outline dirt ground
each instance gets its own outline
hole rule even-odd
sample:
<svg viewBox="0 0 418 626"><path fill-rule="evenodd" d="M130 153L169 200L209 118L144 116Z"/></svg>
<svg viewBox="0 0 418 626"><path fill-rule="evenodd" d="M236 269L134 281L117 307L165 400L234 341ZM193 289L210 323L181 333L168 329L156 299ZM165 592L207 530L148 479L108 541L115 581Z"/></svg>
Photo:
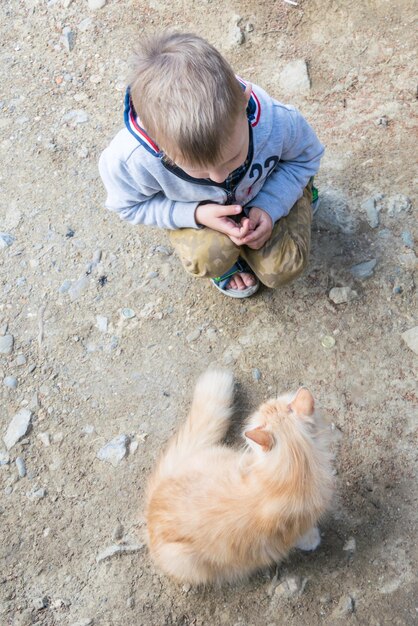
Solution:
<svg viewBox="0 0 418 626"><path fill-rule="evenodd" d="M31 411L31 428L10 450L0 442L1 503L0 623L5 625L152 626L252 626L337 624L400 625L417 623L416 594L417 483L416 478L417 357L400 335L417 326L416 196L416 70L413 0L367 0L363 2L320 0L254 2L109 0L101 9L91 10L86 0L2 0L0 7L1 50L0 77L0 231L13 237L0 246L0 414L2 437L18 411ZM310 270L291 286L277 291L265 289L244 303L223 297L207 282L191 279L181 268L163 232L124 224L103 208L104 192L96 167L99 154L122 124L124 79L130 50L141 33L169 26L200 33L220 48L241 76L266 88L275 98L298 106L328 148L317 181L325 202L313 227ZM174 584L155 570L144 547L142 507L146 478L165 441L186 412L195 379L212 362L233 368L238 382L237 406L244 416L273 394L307 384L335 426L337 496L331 514L321 523L322 545L315 554L291 554L286 562L237 586L202 590ZM286 64L298 58L307 61L311 89L285 95L279 77ZM101 448L120 434L129 442L129 454L115 466L96 457ZM332 287L352 287L358 298L338 305L329 299ZM372 275L363 280L353 276L350 267L375 258ZM350 212L351 221L329 218L334 205ZM282 593L287 580L295 582L296 590ZM245 41L235 39L237 22Z"/></svg>

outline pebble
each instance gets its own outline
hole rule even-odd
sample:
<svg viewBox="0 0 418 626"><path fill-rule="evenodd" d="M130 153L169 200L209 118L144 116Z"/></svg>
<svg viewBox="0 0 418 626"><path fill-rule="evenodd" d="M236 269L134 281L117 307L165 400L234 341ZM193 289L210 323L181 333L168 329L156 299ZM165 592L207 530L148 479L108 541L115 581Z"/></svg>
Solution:
<svg viewBox="0 0 418 626"><path fill-rule="evenodd" d="M189 344L190 343L197 340L200 336L201 332L200 329L196 329L196 330L192 332L186 336L186 340Z"/></svg>
<svg viewBox="0 0 418 626"><path fill-rule="evenodd" d="M257 382L261 379L261 373L259 369L257 368L253 368L252 371L252 375L253 379Z"/></svg>
<svg viewBox="0 0 418 626"><path fill-rule="evenodd" d="M13 350L14 341L14 337L10 334L6 334L6 335L0 337L0 354L11 354Z"/></svg>
<svg viewBox="0 0 418 626"><path fill-rule="evenodd" d="M81 33L89 29L93 24L93 19L89 17L84 19L78 24L78 29ZM79 96L83 94L75 94L77 95L73 97L77 100L76 96ZM83 99L85 98L81 98L80 101Z"/></svg>
<svg viewBox="0 0 418 626"><path fill-rule="evenodd" d="M414 249L414 240L412 234L408 231L402 231L401 236L402 240L405 246L411 249Z"/></svg>
<svg viewBox="0 0 418 626"><path fill-rule="evenodd" d="M118 541L122 539L124 533L124 529L122 525L120 524L118 524L114 529L112 535L113 542L114 541Z"/></svg>
<svg viewBox="0 0 418 626"><path fill-rule="evenodd" d="M26 357L22 354L18 355L17 356L15 362L17 366L22 366L26 364Z"/></svg>
<svg viewBox="0 0 418 626"><path fill-rule="evenodd" d="M9 464L10 460L10 456L9 456L8 452L4 451L5 450L0 450L0 466L6 465Z"/></svg>
<svg viewBox="0 0 418 626"><path fill-rule="evenodd" d="M48 605L48 598L46 597L38 597L33 600L33 608L38 611L43 609L47 607Z"/></svg>
<svg viewBox="0 0 418 626"><path fill-rule="evenodd" d="M127 553L132 553L140 551L144 546L144 544L114 544L102 550L96 557L96 562L100 562L109 559L118 554Z"/></svg>
<svg viewBox="0 0 418 626"><path fill-rule="evenodd" d="M354 612L355 604L353 597L349 595L347 596L343 596L340 600L335 610L333 611L332 616L336 618L343 617Z"/></svg>
<svg viewBox="0 0 418 626"><path fill-rule="evenodd" d="M59 293L63 294L68 292L72 284L71 280L67 279L66 279L61 285L58 290L59 292Z"/></svg>
<svg viewBox="0 0 418 626"><path fill-rule="evenodd" d="M0 232L0 249L8 247L12 245L15 240L13 236L9 234L4 232Z"/></svg>
<svg viewBox="0 0 418 626"><path fill-rule="evenodd" d="M18 456L15 461L17 468L19 477L22 478L26 476L26 466L23 457L19 456Z"/></svg>
<svg viewBox="0 0 418 626"><path fill-rule="evenodd" d="M75 35L73 31L72 31L70 27L66 26L67 27L64 27L62 31L61 42L63 43L64 47L67 51L67 52L71 52L73 50L75 41Z"/></svg>
<svg viewBox="0 0 418 626"><path fill-rule="evenodd" d="M291 576L286 578L275 588L274 595L277 597L283 597L288 598L302 595L305 588L307 582L307 578L302 578L298 576Z"/></svg>
<svg viewBox="0 0 418 626"><path fill-rule="evenodd" d="M68 290L69 297L72 302L78 299L87 287L90 279L87 275L83 275L74 283L71 286Z"/></svg>
<svg viewBox="0 0 418 626"><path fill-rule="evenodd" d="M74 0L63 0L63 2L62 3L64 8L69 8L69 7L73 1Z"/></svg>
<svg viewBox="0 0 418 626"><path fill-rule="evenodd" d="M132 455L137 451L139 445L138 441L132 441L129 446L129 454Z"/></svg>
<svg viewBox="0 0 418 626"><path fill-rule="evenodd" d="M100 315L96 316L96 324L99 331L106 333L108 328L108 318L104 316Z"/></svg>
<svg viewBox="0 0 418 626"><path fill-rule="evenodd" d="M324 230L333 233L342 233L347 235L351 235L355 233L357 229L357 223L350 210L350 203L348 198L345 193L338 189L330 188L321 189L320 200L320 206L314 218L314 225L320 230Z"/></svg>
<svg viewBox="0 0 418 626"><path fill-rule="evenodd" d="M350 552L355 552L356 550L356 542L355 538L351 537L345 543L342 550Z"/></svg>
<svg viewBox="0 0 418 626"><path fill-rule="evenodd" d="M373 271L377 263L377 259L371 259L371 260L355 265L350 268L350 271L355 278L362 280L370 277L373 275Z"/></svg>
<svg viewBox="0 0 418 626"><path fill-rule="evenodd" d="M38 439L42 442L45 447L49 447L51 442L50 440L50 436L48 432L42 432L38 434Z"/></svg>
<svg viewBox="0 0 418 626"><path fill-rule="evenodd" d="M163 255L168 256L172 255L173 251L166 247L166 246L159 245L155 247L154 251L158 253Z"/></svg>
<svg viewBox="0 0 418 626"><path fill-rule="evenodd" d="M367 220L371 228L377 228L379 224L379 213L382 207L381 205L381 201L383 198L383 194L378 194L378 195L371 197L361 204L361 208L366 212Z"/></svg>
<svg viewBox="0 0 418 626"><path fill-rule="evenodd" d="M74 125L86 123L89 119L89 116L87 112L83 110L71 110L62 117L63 122L68 122Z"/></svg>
<svg viewBox="0 0 418 626"><path fill-rule="evenodd" d="M349 287L335 287L330 290L329 295L330 300L336 304L346 303L358 297L357 292L353 290Z"/></svg>
<svg viewBox="0 0 418 626"><path fill-rule="evenodd" d="M402 333L401 337L408 347L416 354L418 354L418 325Z"/></svg>
<svg viewBox="0 0 418 626"><path fill-rule="evenodd" d="M286 93L294 93L305 94L309 93L311 86L310 79L308 73L307 62L303 59L297 59L290 62L284 67L279 76L279 81L281 89Z"/></svg>
<svg viewBox="0 0 418 626"><path fill-rule="evenodd" d="M123 318L127 319L131 319L135 317L135 311L133 311L133 309L125 307L121 310L121 314Z"/></svg>
<svg viewBox="0 0 418 626"><path fill-rule="evenodd" d="M336 341L335 341L334 337L327 335L321 339L321 342L322 346L328 349L329 349L335 346Z"/></svg>
<svg viewBox="0 0 418 626"><path fill-rule="evenodd" d="M94 10L98 10L102 8L106 5L107 0L88 0L88 5L89 9Z"/></svg>
<svg viewBox="0 0 418 626"><path fill-rule="evenodd" d="M79 621L70 623L70 626L93 626L93 619L89 618L84 618L86 619L77 620Z"/></svg>
<svg viewBox="0 0 418 626"><path fill-rule="evenodd" d="M23 407L17 414L15 414L10 423L3 439L7 449L9 450L28 432L32 415L31 411Z"/></svg>
<svg viewBox="0 0 418 626"><path fill-rule="evenodd" d="M47 494L47 492L45 488L38 488L40 489L35 489L30 491L26 493L26 495L29 499L34 501L37 500L43 499Z"/></svg>
<svg viewBox="0 0 418 626"><path fill-rule="evenodd" d="M412 207L412 203L409 197L405 195L401 194L397 194L388 199L388 214L390 217L394 217L402 212L406 212L406 213L410 211Z"/></svg>
<svg viewBox="0 0 418 626"><path fill-rule="evenodd" d="M3 381L4 385L10 388L14 389L16 388L18 383L16 378L12 376L6 376Z"/></svg>
<svg viewBox="0 0 418 626"><path fill-rule="evenodd" d="M115 467L121 462L126 455L128 450L129 438L127 435L122 434L112 440L100 449L97 454L97 458L103 461L111 463Z"/></svg>
<svg viewBox="0 0 418 626"><path fill-rule="evenodd" d="M243 31L238 24L234 24L231 29L229 35L229 42L230 46L239 46L243 44L245 40L245 36Z"/></svg>
<svg viewBox="0 0 418 626"><path fill-rule="evenodd" d="M127 608L131 609L134 608L135 604L135 600L133 596L131 596L127 599L126 604Z"/></svg>

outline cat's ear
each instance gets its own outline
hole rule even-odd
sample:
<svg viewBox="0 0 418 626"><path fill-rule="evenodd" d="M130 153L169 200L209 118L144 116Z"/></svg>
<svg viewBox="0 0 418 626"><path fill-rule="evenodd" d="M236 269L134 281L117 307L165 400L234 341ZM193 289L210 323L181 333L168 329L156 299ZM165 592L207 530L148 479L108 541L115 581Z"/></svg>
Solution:
<svg viewBox="0 0 418 626"><path fill-rule="evenodd" d="M311 416L314 412L314 399L310 391L302 386L298 391L293 401L290 403L289 408L296 413L300 415Z"/></svg>
<svg viewBox="0 0 418 626"><path fill-rule="evenodd" d="M267 431L262 427L258 427L252 430L244 432L246 438L250 439L256 443L261 446L264 452L271 450L274 444L274 436L268 431Z"/></svg>

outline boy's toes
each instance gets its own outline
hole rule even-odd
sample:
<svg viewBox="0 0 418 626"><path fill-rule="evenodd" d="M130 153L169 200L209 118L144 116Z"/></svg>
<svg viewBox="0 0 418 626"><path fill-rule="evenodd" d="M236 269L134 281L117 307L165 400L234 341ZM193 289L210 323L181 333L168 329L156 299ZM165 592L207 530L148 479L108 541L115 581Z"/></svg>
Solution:
<svg viewBox="0 0 418 626"><path fill-rule="evenodd" d="M236 273L231 279L227 287L233 289L243 290L255 284L256 281L254 275L250 273Z"/></svg>

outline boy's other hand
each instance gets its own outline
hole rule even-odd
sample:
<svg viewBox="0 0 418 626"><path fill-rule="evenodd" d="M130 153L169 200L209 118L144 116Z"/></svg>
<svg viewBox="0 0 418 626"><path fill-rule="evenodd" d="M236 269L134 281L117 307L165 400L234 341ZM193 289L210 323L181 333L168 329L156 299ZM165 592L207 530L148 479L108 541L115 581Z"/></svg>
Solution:
<svg viewBox="0 0 418 626"><path fill-rule="evenodd" d="M252 207L249 212L249 217L241 220L242 225L246 220L248 223L248 232L237 238L234 236L230 236L231 240L237 245L246 245L250 248L255 249L260 249L267 241L271 235L273 227L273 223L272 219L267 212L262 209L256 207Z"/></svg>
<svg viewBox="0 0 418 626"><path fill-rule="evenodd" d="M195 219L197 224L201 224L226 235L237 245L242 245L241 240L247 236L251 229L251 220L243 217L238 224L232 217L238 215L243 211L241 205L223 205L212 203L198 205L195 212Z"/></svg>

